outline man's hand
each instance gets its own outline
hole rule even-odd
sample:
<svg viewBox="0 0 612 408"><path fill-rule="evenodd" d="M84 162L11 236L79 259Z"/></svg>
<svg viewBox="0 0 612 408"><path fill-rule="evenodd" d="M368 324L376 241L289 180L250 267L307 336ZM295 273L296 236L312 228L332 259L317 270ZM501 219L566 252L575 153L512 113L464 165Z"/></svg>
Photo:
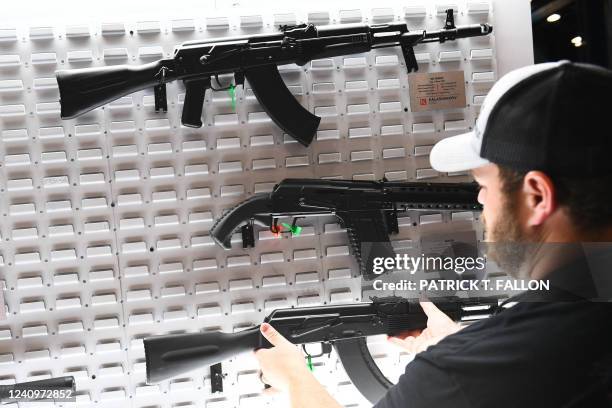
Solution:
<svg viewBox="0 0 612 408"><path fill-rule="evenodd" d="M389 337L388 340L392 343L409 352L415 354L425 350L428 347L436 344L445 337L451 334L455 333L461 329L460 325L456 323L440 310L431 302L420 302L421 307L427 316L427 327L419 334L415 336L409 334L406 338L396 337Z"/></svg>
<svg viewBox="0 0 612 408"><path fill-rule="evenodd" d="M262 377L264 381L278 391L288 392L292 383L303 381L307 377L312 377L311 373L307 368L303 353L298 347L287 340L270 325L264 322L260 328L262 335L275 347L268 349L260 349L255 352L255 356L259 362L262 372Z"/></svg>

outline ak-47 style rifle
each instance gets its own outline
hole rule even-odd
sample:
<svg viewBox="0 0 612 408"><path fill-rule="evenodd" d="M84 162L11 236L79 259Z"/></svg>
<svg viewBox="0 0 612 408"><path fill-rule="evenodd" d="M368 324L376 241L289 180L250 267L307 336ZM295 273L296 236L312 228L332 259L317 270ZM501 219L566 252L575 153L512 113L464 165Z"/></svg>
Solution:
<svg viewBox="0 0 612 408"><path fill-rule="evenodd" d="M376 403L392 385L377 366L367 347L366 337L384 334L391 336L426 327L427 317L418 302L398 297L374 298L371 302L329 306L277 309L263 320L273 326L277 331L294 344L322 343L324 352L329 353L334 346L351 381L370 402ZM259 325L236 333L208 332L155 336L144 339L147 383L157 383L202 367L213 365L234 357L241 353L261 348L270 348L271 344L260 334ZM434 304L455 321L471 320L484 317L496 312L499 305L500 297L470 298L447 297L433 300Z"/></svg>
<svg viewBox="0 0 612 408"><path fill-rule="evenodd" d="M293 218L293 223L287 225L291 234L300 229L297 223L300 218L335 215L348 234L352 252L357 260L360 272L365 280L370 280L376 276L372 271L374 259L381 257L394 257L395 254L388 235L399 232L397 213L409 210L436 211L480 211L482 207L478 202L478 186L474 183L434 183L344 180L290 179L285 179L276 185L270 193L256 194L228 211L217 219L209 232L216 243L226 249L231 249L231 237L238 228L242 228L243 246L254 246L253 224L264 226L274 233L284 232L283 226L278 224L279 219L285 217Z"/></svg>
<svg viewBox="0 0 612 408"><path fill-rule="evenodd" d="M62 119L70 119L124 96L148 88L154 88L155 111L167 111L166 89L165 84L177 80L183 80L186 90L181 124L191 127L200 127L206 89L220 90L244 84L246 78L259 102L274 122L288 134L305 146L310 145L321 119L307 110L296 100L281 78L277 66L287 64L303 65L316 59L367 52L373 49L400 46L402 51L408 72L418 71L418 66L413 47L423 43L452 41L463 38L482 36L492 33L492 27L486 23L455 27L453 10L449 9L444 29L434 31L418 30L410 31L405 23L378 24L369 26L361 24L352 25L318 26L307 24L279 27L281 32L186 42L176 48L173 57L138 66L120 65L116 66L61 70L56 73L60 93L61 115ZM235 85L223 87L219 84L218 75L233 72ZM211 78L216 78L217 88L213 87Z"/></svg>

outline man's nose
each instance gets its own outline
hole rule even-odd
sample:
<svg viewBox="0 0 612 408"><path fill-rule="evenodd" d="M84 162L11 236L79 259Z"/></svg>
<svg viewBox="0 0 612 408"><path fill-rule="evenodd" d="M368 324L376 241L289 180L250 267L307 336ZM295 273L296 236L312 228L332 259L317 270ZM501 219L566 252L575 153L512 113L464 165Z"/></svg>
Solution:
<svg viewBox="0 0 612 408"><path fill-rule="evenodd" d="M484 206L485 204L484 196L485 194L483 190L481 189L478 194L477 199L477 200L480 204Z"/></svg>

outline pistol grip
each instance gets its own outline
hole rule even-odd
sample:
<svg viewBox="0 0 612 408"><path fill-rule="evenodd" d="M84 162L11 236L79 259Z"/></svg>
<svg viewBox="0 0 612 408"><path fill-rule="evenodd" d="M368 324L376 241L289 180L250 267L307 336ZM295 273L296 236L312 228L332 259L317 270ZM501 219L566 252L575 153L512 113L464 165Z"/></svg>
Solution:
<svg viewBox="0 0 612 408"><path fill-rule="evenodd" d="M408 73L417 72L419 69L419 67L414 50L412 46L406 46L402 45L401 48L403 54L407 69Z"/></svg>
<svg viewBox="0 0 612 408"><path fill-rule="evenodd" d="M204 101L206 89L211 88L211 80L209 76L206 78L202 78L190 80L184 80L184 83L186 90L182 115L181 121L184 126L198 128L202 127L202 120L201 120Z"/></svg>

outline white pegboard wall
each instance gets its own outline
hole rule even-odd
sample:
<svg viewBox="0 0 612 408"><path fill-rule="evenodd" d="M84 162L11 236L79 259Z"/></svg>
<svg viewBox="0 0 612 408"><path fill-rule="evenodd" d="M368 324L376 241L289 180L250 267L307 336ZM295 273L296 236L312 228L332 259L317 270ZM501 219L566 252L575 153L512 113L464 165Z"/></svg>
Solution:
<svg viewBox="0 0 612 408"><path fill-rule="evenodd" d="M369 53L314 61L306 66L281 66L282 77L302 104L323 118L315 142L307 149L282 133L263 112L248 86L245 93L238 89L235 113L226 92L206 93L203 129L191 129L180 126L184 88L176 82L168 86L169 113L154 113L152 90L136 93L71 121L60 121L55 69L143 63L171 55L175 46L183 41L271 31L280 23L332 23L405 21L412 28L440 29L448 3L409 1L375 9L365 3L336 2L331 10L313 7L281 12L268 1L255 13L236 7L214 9L196 19L186 10L139 19L111 19L95 21L30 25L26 22L0 29L0 270L8 312L7 320L0 323L0 381L8 382L71 374L77 378L78 406L172 407L177 405L205 407L263 406L274 402L262 396L255 362L250 356L224 363L226 393L210 395L206 369L158 386L145 386L143 337L152 334L210 329L233 330L259 323L273 308L360 300L360 284L344 233L331 218L307 224L300 238L274 239L267 231L258 231L257 247L243 251L235 237L232 251L216 248L207 232L216 217L251 194L270 190L274 183L289 177L323 177L407 180L466 180L465 175L440 175L429 168L428 151L435 141L471 129L483 97L498 77L497 55L515 45L500 43L497 29L492 37L418 46L416 51L422 71L464 70L469 108L417 114L410 113L407 77L399 48L380 49ZM409 247L423 232L469 228L471 221L445 214L410 214L400 218L400 235L393 237L395 248ZM316 359L323 382L346 406L368 406L348 381L334 356ZM455 2L458 24L501 21L495 10L500 1ZM409 357L390 351L380 342L372 345L378 362L395 376ZM513 26L513 30L530 30L529 21L518 18L523 27ZM532 63L517 55L516 66Z"/></svg>

